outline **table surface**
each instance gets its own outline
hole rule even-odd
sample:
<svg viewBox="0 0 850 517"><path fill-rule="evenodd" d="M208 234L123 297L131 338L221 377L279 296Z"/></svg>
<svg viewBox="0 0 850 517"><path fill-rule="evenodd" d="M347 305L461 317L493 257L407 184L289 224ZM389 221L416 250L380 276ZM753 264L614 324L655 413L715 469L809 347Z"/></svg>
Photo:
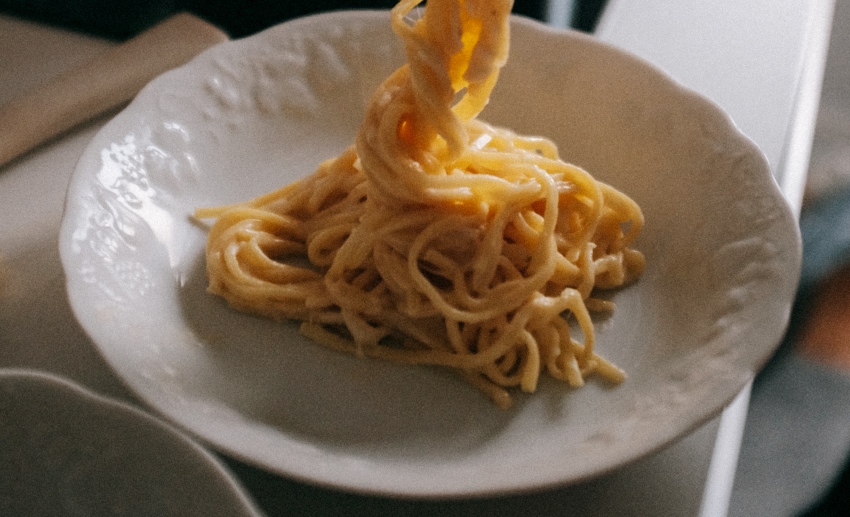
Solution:
<svg viewBox="0 0 850 517"><path fill-rule="evenodd" d="M720 105L765 154L780 185L794 211L800 208L832 16L833 0L735 0L722 6L700 0L610 0L595 33L597 37L641 56ZM526 514L541 515L688 515L725 516L749 397L747 388L723 413L668 448L616 471L587 482L540 493L472 501L401 501L342 493L295 483L226 458L232 470L267 514L307 515L334 508L334 515L431 515ZM57 243L66 186L75 163L90 139L112 114L108 114L41 147L0 170L0 258L14 284L0 293L0 367L33 368L63 375L99 393L135 404L139 402L117 379L76 322L67 302ZM0 15L0 104L111 48L112 42ZM17 210L19 199L32 199L30 210Z"/></svg>

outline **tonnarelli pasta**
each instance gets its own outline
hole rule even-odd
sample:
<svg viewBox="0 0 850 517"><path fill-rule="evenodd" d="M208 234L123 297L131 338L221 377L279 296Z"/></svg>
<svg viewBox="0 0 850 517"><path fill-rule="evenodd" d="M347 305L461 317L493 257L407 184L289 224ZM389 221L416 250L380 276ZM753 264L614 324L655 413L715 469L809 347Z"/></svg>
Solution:
<svg viewBox="0 0 850 517"><path fill-rule="evenodd" d="M322 163L311 176L240 205L197 210L196 217L216 219L209 232L206 256L210 289L238 309L271 317L302 320L301 332L320 343L349 353L407 363L438 365L455 369L504 408L511 404L510 387L533 393L542 371L577 388L592 373L619 383L624 372L594 352L594 331L589 311L613 309L610 303L590 297L594 288L613 288L633 282L644 269L644 256L630 246L643 227L642 211L630 198L559 158L554 144L544 138L522 136L478 120L508 54L510 0L429 0L418 16L408 16L421 0L402 0L391 12L392 28L405 43L407 62L380 85L371 98L355 143L338 157ZM570 336L570 314L581 328L581 340Z"/></svg>

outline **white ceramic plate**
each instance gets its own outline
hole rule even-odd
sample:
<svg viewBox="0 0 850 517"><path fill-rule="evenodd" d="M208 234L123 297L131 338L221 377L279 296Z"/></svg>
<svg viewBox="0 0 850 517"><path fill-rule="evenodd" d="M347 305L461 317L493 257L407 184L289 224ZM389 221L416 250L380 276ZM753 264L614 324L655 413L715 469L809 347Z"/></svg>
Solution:
<svg viewBox="0 0 850 517"><path fill-rule="evenodd" d="M123 515L204 516L214 515L257 516L261 514L217 458L170 426L129 405L99 396L66 379L42 372L9 369L0 371L0 515Z"/></svg>
<svg viewBox="0 0 850 517"><path fill-rule="evenodd" d="M116 372L158 412L221 451L289 477L354 491L411 496L451 496L511 492L580 480L614 468L664 446L718 413L771 355L785 327L799 269L800 247L795 221L772 178L762 155L713 104L678 86L647 64L580 34L552 30L528 20L514 20L511 58L482 119L526 133L548 136L558 142L563 156L633 196L645 210L647 226L638 243L650 265L639 283L614 295L618 308L611 317L598 321L599 350L629 373L628 381L615 389L596 381L577 391L546 381L534 396L519 396L514 408L504 413L449 371L361 360L330 351L300 337L294 324L277 323L237 313L205 292L204 228L189 220L194 208L246 200L312 172L319 161L336 155L353 141L368 95L403 59L384 12L330 13L290 22L248 39L218 46L182 68L158 78L97 135L80 160L70 187L61 237L61 253L74 312Z"/></svg>

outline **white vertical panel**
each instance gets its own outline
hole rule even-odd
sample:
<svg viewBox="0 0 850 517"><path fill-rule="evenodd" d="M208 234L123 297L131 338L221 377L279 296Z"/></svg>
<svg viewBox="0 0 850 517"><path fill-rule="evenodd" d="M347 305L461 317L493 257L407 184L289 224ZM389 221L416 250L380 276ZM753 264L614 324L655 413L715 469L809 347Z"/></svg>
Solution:
<svg viewBox="0 0 850 517"><path fill-rule="evenodd" d="M800 92L799 86L807 67L813 67L809 59L823 60L826 52L813 48L829 29L834 0L739 0L732 2L711 2L703 0L645 0L610 0L595 33L598 37L643 57L670 73L675 79L709 97L727 111L742 131L753 139L766 155L775 171L782 162Z"/></svg>

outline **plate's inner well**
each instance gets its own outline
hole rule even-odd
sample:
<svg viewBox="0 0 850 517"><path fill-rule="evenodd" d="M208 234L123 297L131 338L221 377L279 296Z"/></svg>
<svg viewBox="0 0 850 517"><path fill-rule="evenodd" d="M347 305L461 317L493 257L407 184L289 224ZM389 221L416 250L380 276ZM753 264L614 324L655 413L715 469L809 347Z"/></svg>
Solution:
<svg viewBox="0 0 850 517"><path fill-rule="evenodd" d="M95 137L78 164L70 186L60 245L71 302L78 319L119 376L155 410L219 450L282 474L350 490L405 495L456 495L494 493L573 481L603 472L663 446L719 412L772 353L785 326L799 266L799 239L794 221L761 155L718 108L632 56L576 33L556 31L522 18L512 22L511 55L481 120L554 140L564 160L577 164L635 199L644 211L647 226L635 246L646 254L648 269L636 284L614 294L615 313L595 321L599 353L625 369L629 377L618 388L594 380L578 391L545 379L534 396L518 396L513 408L503 413L456 375L438 368L402 366L342 355L305 340L294 325L240 314L207 293L203 253L207 229L190 216L196 208L244 201L311 173L320 161L337 155L353 141L369 94L404 59L384 12L329 13L288 23L247 39L219 45L184 67L156 79Z"/></svg>

